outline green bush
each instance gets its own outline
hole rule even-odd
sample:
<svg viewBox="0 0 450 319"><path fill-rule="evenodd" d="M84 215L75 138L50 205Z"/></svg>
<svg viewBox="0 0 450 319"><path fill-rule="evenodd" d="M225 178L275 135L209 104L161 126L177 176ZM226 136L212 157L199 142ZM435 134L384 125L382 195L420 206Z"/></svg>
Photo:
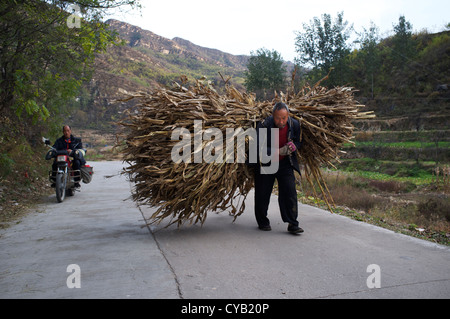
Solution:
<svg viewBox="0 0 450 319"><path fill-rule="evenodd" d="M1 153L0 156L0 176L2 177L6 177L11 173L13 169L14 161L5 153Z"/></svg>

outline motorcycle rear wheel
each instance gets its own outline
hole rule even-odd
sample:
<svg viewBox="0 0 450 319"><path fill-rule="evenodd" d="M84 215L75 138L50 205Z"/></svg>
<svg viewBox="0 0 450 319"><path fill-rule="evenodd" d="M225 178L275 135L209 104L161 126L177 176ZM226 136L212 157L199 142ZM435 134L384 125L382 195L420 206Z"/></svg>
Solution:
<svg viewBox="0 0 450 319"><path fill-rule="evenodd" d="M57 174L56 177L56 186L55 188L56 192L56 196L58 203L64 202L62 201L64 200L66 193L66 188L65 190L66 185L65 180L65 174Z"/></svg>

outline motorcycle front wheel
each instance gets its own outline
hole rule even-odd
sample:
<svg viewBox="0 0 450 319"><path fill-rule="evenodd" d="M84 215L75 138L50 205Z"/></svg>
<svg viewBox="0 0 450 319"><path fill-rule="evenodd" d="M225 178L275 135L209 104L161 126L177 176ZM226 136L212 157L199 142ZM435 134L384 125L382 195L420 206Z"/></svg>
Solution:
<svg viewBox="0 0 450 319"><path fill-rule="evenodd" d="M56 195L57 200L60 204L64 199L66 194L66 188L65 190L66 185L65 180L65 174L58 173L56 176L56 181L55 185Z"/></svg>

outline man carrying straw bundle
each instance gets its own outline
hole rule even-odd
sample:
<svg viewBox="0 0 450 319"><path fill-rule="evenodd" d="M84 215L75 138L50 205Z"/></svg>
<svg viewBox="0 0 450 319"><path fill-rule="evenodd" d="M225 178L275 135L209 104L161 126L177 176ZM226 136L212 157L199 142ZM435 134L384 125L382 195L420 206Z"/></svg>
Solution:
<svg viewBox="0 0 450 319"><path fill-rule="evenodd" d="M289 109L285 103L279 102L273 107L273 114L258 125L258 143L267 143L268 152L277 151L279 163L277 172L268 174L264 172L264 166L258 164L255 168L255 216L260 230L267 231L271 230L270 222L267 216L268 208L274 183L276 178L278 184L279 192L278 201L281 215L283 222L288 223L288 232L295 234L303 233L303 229L299 227L298 216L298 206L294 170L300 173L299 165L297 160L296 151L301 148L300 133L301 128L299 122L289 116ZM272 128L278 128L278 145L270 145L272 140L270 133ZM266 136L267 141L261 141L260 128L266 128L268 132Z"/></svg>
<svg viewBox="0 0 450 319"><path fill-rule="evenodd" d="M298 225L298 206L295 185L295 171L299 172L298 160L303 162L304 175L317 197L314 182L318 185L330 210L333 203L320 170L321 165L333 166L333 161L339 160L340 148L344 142L352 143L353 127L351 120L375 117L371 112L359 112L360 105L354 100L353 88L343 87L328 89L317 84L312 87L306 85L296 94L290 92L279 96L287 104L268 102L257 102L252 94L242 93L231 85L226 85L226 93L222 96L208 84L197 81L195 85L187 88L175 82L173 88L161 88L151 93L137 93L128 97L122 101L139 98L141 102L127 112L129 118L122 120L124 142L121 151L129 165L124 171L134 183L133 200L157 209L148 220L148 224L157 224L166 219L170 219L167 227L175 223L179 227L185 223L204 223L208 212L228 211L235 219L244 213L246 196L255 185L255 214L259 228L270 231L270 222L266 216L274 181L278 179L280 212L284 222L289 223L288 231L295 233L303 232ZM241 133L249 147L248 158L240 156L243 152L240 142ZM262 130L254 130L255 124L265 118L264 122L258 126ZM258 166L253 179L251 165ZM236 163L234 156L235 152L239 157Z"/></svg>

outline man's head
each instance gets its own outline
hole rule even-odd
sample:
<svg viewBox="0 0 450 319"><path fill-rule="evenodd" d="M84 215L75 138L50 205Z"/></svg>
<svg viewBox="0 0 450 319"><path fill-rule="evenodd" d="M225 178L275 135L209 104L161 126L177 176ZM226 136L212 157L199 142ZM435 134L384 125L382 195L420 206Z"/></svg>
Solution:
<svg viewBox="0 0 450 319"><path fill-rule="evenodd" d="M285 127L288 121L289 115L289 110L286 104L285 103L279 102L274 106L273 110L273 114L274 122L276 127L281 129Z"/></svg>
<svg viewBox="0 0 450 319"><path fill-rule="evenodd" d="M65 125L64 127L63 125L63 134L66 139L69 139L71 135L71 129L69 125Z"/></svg>

